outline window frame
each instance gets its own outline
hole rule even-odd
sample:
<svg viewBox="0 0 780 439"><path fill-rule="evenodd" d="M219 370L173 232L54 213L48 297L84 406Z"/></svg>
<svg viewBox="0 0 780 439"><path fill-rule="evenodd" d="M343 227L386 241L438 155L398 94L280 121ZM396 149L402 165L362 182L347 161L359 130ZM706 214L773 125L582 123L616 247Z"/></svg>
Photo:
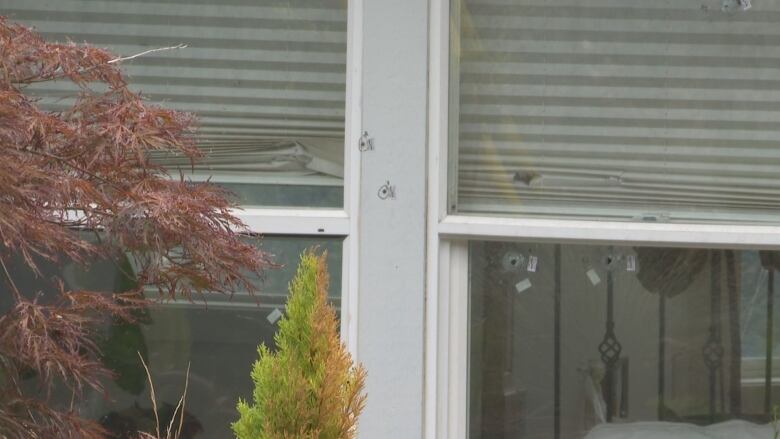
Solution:
<svg viewBox="0 0 780 439"><path fill-rule="evenodd" d="M249 206L236 208L231 212L246 224L250 232L262 235L287 235L312 237L323 236L344 238L342 250L341 332L341 338L353 356L357 357L358 263L358 218L360 187L360 154L356 145L362 131L362 61L363 39L363 0L347 0L347 36L345 109L343 206L339 208L296 208Z"/></svg>
<svg viewBox="0 0 780 439"><path fill-rule="evenodd" d="M241 205L230 210L232 214L243 222L246 228L238 231L265 236L279 235L309 237L342 237L342 278L340 328L340 337L353 357L357 359L358 303L358 248L358 220L360 204L361 158L358 143L362 132L363 92L363 21L364 0L347 0L346 85L345 98L343 206L339 208L299 207ZM74 215L79 217L78 210Z"/></svg>
<svg viewBox="0 0 780 439"><path fill-rule="evenodd" d="M428 88L428 187L427 238L424 418L423 437L427 439L466 439L468 435L468 370L469 364L468 313L469 305L468 240L487 240L595 244L640 245L674 247L753 249L780 249L780 226L689 223L651 223L561 219L546 219L500 216L450 214L447 208L456 183L447 178L454 169L450 139L457 130L457 118L450 114L450 105L458 105L450 99L455 93L449 88L452 63L450 56L450 26L459 19L450 15L451 0L430 0Z"/></svg>

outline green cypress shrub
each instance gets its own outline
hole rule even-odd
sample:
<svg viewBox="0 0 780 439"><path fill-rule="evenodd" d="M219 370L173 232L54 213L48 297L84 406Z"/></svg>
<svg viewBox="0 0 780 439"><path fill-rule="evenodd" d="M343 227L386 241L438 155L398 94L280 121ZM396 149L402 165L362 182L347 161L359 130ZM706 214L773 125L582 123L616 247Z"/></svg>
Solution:
<svg viewBox="0 0 780 439"><path fill-rule="evenodd" d="M285 316L281 319L275 339L277 351L273 352L262 343L258 349L259 360L255 362L251 375L254 385L253 402L239 401L238 410L241 418L231 426L238 439L353 439L356 435L357 419L365 404L364 386L365 371L361 365L355 366L350 355L340 341L335 310L327 301L329 279L325 254L318 255L310 249L302 255L296 276L289 286L290 293Z"/></svg>

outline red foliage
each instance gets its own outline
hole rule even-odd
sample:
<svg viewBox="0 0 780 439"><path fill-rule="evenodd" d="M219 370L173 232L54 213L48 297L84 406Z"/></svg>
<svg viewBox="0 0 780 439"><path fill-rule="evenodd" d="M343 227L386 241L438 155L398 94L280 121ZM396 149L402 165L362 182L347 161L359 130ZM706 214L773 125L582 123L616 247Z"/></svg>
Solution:
<svg viewBox="0 0 780 439"><path fill-rule="evenodd" d="M127 253L133 254L139 285L156 286L162 298L191 297L206 291L230 293L238 288L253 290L244 273L261 271L270 264L266 255L239 238L245 227L230 211L234 207L225 192L213 185L170 179L165 170L149 160L151 151L183 155L194 161L199 157L192 115L155 106L130 90L119 66L121 59L104 50L84 45L48 43L28 28L0 19L0 184L0 271L16 306L0 318L0 431L7 437L100 438L104 433L100 427L70 411L58 411L46 403L54 381L66 384L77 400L85 386L101 391L101 379L110 373L100 364L94 339L96 324L107 318L132 319L132 309L147 306L141 290L113 296L104 292L68 291L61 286L57 303L39 303L30 292L18 290L5 263L12 254L21 254L26 264L37 273L36 261L69 259L83 263ZM29 91L34 84L46 81L66 81L76 86L72 106L61 112L46 111ZM27 396L20 382L22 374L34 372L46 391ZM99 240L86 240L77 230L94 231Z"/></svg>

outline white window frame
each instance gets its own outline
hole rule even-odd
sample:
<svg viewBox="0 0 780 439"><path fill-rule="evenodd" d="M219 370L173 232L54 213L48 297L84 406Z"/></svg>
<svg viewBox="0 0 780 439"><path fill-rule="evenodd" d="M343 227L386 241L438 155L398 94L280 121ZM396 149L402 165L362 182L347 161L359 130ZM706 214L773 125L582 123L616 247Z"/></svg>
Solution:
<svg viewBox="0 0 780 439"><path fill-rule="evenodd" d="M344 239L342 243L342 277L340 335L353 357L357 359L358 301L358 216L360 195L361 163L357 143L362 132L362 73L363 29L363 0L348 0L345 110L343 204L342 208L295 208L252 206L240 206L230 211L246 225L249 232L265 235L340 237ZM74 215L78 218L83 215L77 211Z"/></svg>
<svg viewBox="0 0 780 439"><path fill-rule="evenodd" d="M232 212L246 224L250 231L265 235L276 235L344 237L343 245L341 307L341 338L353 356L357 357L358 255L358 232L357 213L359 209L360 165L360 155L356 145L362 131L362 80L363 0L348 0L346 75L345 119L344 146L344 204L342 208L331 209L323 208L308 208L248 207L236 209Z"/></svg>
<svg viewBox="0 0 780 439"><path fill-rule="evenodd" d="M447 213L449 189L448 170L453 166L448 162L450 133L457 127L451 125L449 113L450 28L450 0L430 0L429 39L428 192L427 235L425 367L424 439L466 439L468 434L468 240L526 241L588 244L611 243L626 245L654 245L670 247L780 249L780 226L754 225L643 223L583 220L568 220L460 215Z"/></svg>

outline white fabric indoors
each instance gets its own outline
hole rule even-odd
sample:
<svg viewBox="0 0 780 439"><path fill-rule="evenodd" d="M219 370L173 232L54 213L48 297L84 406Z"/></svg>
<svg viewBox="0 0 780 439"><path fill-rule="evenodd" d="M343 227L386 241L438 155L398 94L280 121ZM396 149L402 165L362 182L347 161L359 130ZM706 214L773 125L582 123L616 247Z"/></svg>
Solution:
<svg viewBox="0 0 780 439"><path fill-rule="evenodd" d="M742 421L731 421L704 427L683 424L667 423L638 423L626 425L602 425L594 429L585 439L668 439L672 438L679 439L767 439L774 436L774 428L770 425L757 425Z"/></svg>

